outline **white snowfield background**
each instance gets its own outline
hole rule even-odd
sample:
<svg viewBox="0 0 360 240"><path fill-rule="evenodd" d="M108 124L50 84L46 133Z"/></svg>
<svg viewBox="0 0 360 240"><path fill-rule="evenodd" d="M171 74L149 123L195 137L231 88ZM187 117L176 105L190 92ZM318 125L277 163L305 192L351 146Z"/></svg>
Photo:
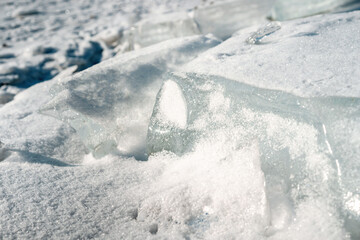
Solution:
<svg viewBox="0 0 360 240"><path fill-rule="evenodd" d="M2 0L0 7L0 239L278 239L360 239L360 10L359 1L341 0L220 0L216 1L198 0L101 0L22 0L16 1Z"/></svg>

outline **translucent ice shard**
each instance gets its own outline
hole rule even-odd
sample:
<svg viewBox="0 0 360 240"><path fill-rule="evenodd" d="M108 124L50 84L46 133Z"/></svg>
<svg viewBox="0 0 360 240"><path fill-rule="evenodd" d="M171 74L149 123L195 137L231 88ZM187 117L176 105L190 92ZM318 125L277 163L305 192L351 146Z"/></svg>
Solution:
<svg viewBox="0 0 360 240"><path fill-rule="evenodd" d="M265 26L259 29L254 33L247 39L247 43L252 44L260 44L262 43L264 38L269 35L281 29L281 25L280 22L270 22Z"/></svg>
<svg viewBox="0 0 360 240"><path fill-rule="evenodd" d="M203 34L206 33L212 33L216 36L222 39L225 39L229 37L236 31L243 28L259 23L263 22L267 13L271 9L272 0L262 1L240 0L232 0L230 1L226 1L216 2L207 6L199 7L194 10L194 20L198 23L200 30Z"/></svg>
<svg viewBox="0 0 360 240"><path fill-rule="evenodd" d="M125 32L123 38L124 40L121 44L122 49L126 45L129 50L136 49L148 46L167 40L175 38L200 34L199 29L194 21L187 12L179 12L177 13L165 14L150 18L142 20L134 25L132 28Z"/></svg>
<svg viewBox="0 0 360 240"><path fill-rule="evenodd" d="M159 111L158 113L162 115L159 117L165 120L162 120L166 122L170 125L174 125L176 127L183 129L186 127L187 119L187 109L186 102L184 98L180 88L175 82L171 81L166 81L163 85L162 90L160 94Z"/></svg>
<svg viewBox="0 0 360 240"><path fill-rule="evenodd" d="M192 239L225 239L232 236L247 239L253 239L262 234L269 223L269 210L266 197L264 173L261 169L258 140L251 141L245 148L235 148L230 144L226 145L215 136L211 139L207 139L193 151L181 156L176 156L164 152L150 157L150 162L166 162L167 164L161 176L152 182L149 192L158 194L152 194L141 203L138 217L140 221L160 223L163 233L172 233L172 236L164 236L164 238L170 238L177 233Z"/></svg>
<svg viewBox="0 0 360 240"><path fill-rule="evenodd" d="M255 140L259 141L261 168L265 175L267 199L270 209L270 222L266 234L271 235L299 223L293 221L294 216L299 214L296 209L301 208L308 214L314 201L321 203L321 217L327 219L330 211L332 220L322 227L329 229L336 228L340 237L344 236L341 230L342 218L358 222L359 215L344 203L344 194L350 192L358 195L359 191L353 177L348 177L352 170L351 164L356 167L358 157L360 140L357 132L360 126L360 99L356 98L329 97L323 98L302 98L280 91L261 89L219 77L189 74L184 76L182 74L167 77L181 88L182 95L173 97L181 99L171 101L179 101L186 100L187 112L187 123L185 128L168 124L166 119L161 118L161 111L160 107L155 107L152 115L148 132L148 149L150 153L163 150L171 151L180 156L198 151L209 144L213 146L220 144L225 149L242 149ZM156 106L167 99L161 92L167 89L166 83L158 96ZM349 231L353 231L350 225L345 227ZM342 206L340 215L337 206Z"/></svg>
<svg viewBox="0 0 360 240"><path fill-rule="evenodd" d="M183 95L181 88L173 81L169 80L164 82L163 86L160 91L157 97L158 101L154 108L153 124L154 126L149 128L148 138L152 136L156 137L159 135L151 133L153 130L162 132L159 134L163 137L169 135L161 145L151 144L158 141L155 138L148 142L148 152L154 152L164 150L168 150L172 151L181 152L184 150L183 147L185 139L185 136L181 136L187 124L187 114L188 116L186 101ZM171 136L175 134L175 136Z"/></svg>

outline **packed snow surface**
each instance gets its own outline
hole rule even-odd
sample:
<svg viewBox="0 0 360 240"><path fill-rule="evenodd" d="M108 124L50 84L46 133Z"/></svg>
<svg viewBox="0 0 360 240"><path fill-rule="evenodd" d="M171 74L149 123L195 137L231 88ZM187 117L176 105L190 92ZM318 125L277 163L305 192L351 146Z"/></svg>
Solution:
<svg viewBox="0 0 360 240"><path fill-rule="evenodd" d="M360 239L360 70L360 11L331 14L280 22L267 22L266 17L271 7L279 20L296 18L332 10L348 2L341 1L318 1L306 1L295 11L296 3L292 1L202 1L90 1L38 1L0 2L2 15L1 39L5 44L0 52L0 105L0 185L0 239L292 239ZM39 83L39 77L52 80ZM48 34L54 27L56 34Z"/></svg>

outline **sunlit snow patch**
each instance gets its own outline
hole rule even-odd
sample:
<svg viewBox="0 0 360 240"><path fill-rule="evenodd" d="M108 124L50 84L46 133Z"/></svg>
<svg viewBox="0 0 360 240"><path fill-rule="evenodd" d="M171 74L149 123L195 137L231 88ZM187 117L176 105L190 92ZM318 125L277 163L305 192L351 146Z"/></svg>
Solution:
<svg viewBox="0 0 360 240"><path fill-rule="evenodd" d="M212 140L206 139L198 145L194 151L180 157L164 152L150 157L149 162L166 162L166 167L160 177L156 178L151 184L147 194L149 196L140 202L137 220L155 224L159 227L157 233L158 237L171 238L180 236L191 239L224 239L239 236L247 239L258 238L264 235L265 230L269 223L269 210L266 195L264 175L260 165L259 147L256 139L244 148L235 148L230 144L224 147L224 142L214 137Z"/></svg>
<svg viewBox="0 0 360 240"><path fill-rule="evenodd" d="M187 118L187 114L186 103L180 88L174 81L169 80L164 83L162 89L160 93L159 106L159 111L162 115L159 117L161 118L170 125L173 125L182 129L186 127Z"/></svg>
<svg viewBox="0 0 360 240"><path fill-rule="evenodd" d="M191 10L187 11L163 14L158 16L154 16L141 20L128 29L123 32L119 46L116 48L118 52L125 52L131 50L137 49L151 45L170 39L187 36L201 34L207 34L211 33L220 39L224 39L228 38L236 31L243 28L266 21L266 13L270 10L273 0L262 1L258 0L254 1L246 0L229 0L225 1L213 2L209 4L205 3L198 6Z"/></svg>

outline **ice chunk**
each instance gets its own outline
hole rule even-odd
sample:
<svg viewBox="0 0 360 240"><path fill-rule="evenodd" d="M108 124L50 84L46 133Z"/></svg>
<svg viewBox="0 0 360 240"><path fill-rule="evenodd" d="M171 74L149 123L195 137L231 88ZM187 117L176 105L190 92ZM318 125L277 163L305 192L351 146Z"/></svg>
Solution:
<svg viewBox="0 0 360 240"><path fill-rule="evenodd" d="M203 36L194 36L170 41L144 49L138 52L132 52L104 62L65 81L61 81L52 90L55 98L44 108L43 112L67 122L76 130L82 140L91 152L97 157L119 150L122 154L142 159L146 159L146 136L148 124L155 101L157 93L161 86L164 73L173 70L192 59L205 50L219 43L218 41L212 38ZM180 126L184 126L187 117L178 119L179 115L170 109L166 104L162 107L168 110L166 117ZM170 92L178 97L182 94L176 87L169 85ZM184 106L180 103L178 110L185 112Z"/></svg>
<svg viewBox="0 0 360 240"><path fill-rule="evenodd" d="M357 136L355 141L351 134L359 128L360 110L360 99L335 97L321 98L302 98L283 92L257 88L219 77L189 74L184 76L181 74L168 77L181 88L183 96L179 95L180 100L171 100L172 102L186 100L188 118L186 128L182 129L168 124L166 119L162 118L161 108L155 107L150 123L148 134L148 152L154 152L164 150L172 151L180 156L185 156L192 152L196 152L208 142L216 142L225 148L242 149L255 139L259 141L261 168L265 175L267 199L270 209L270 223L266 234L272 235L297 223L293 221L294 216L298 214L295 210L300 206L308 207L314 201L321 201L324 205L321 210L322 218L328 218L328 210L332 214L330 223L324 227L330 229L334 227L338 229L341 237L341 217L334 206L338 204L342 206L342 214L351 215L350 219L358 219L358 213L350 212L343 202L344 194L350 191L358 195L358 190L350 179L346 180L338 171L350 171L343 168L350 162L357 162L358 145L360 141ZM167 99L163 94L159 94L156 106ZM165 83L160 93L166 91L167 87Z"/></svg>
<svg viewBox="0 0 360 240"><path fill-rule="evenodd" d="M154 108L154 112L153 121L154 121L151 125L157 126L154 128L149 126L148 138L156 137L158 135L152 133L153 130L157 131L161 131L162 137L168 134L173 135L176 130L177 134L177 137L173 137L169 136L161 145L152 145L151 142L155 142L159 141L155 139L148 141L147 148L148 146L148 152L151 152L163 150L173 150L173 152L175 147L177 152L182 152L185 139L183 139L180 136L186 127L187 123L187 116L188 114L186 101L179 86L174 81L168 80L163 85L157 97L158 101Z"/></svg>
<svg viewBox="0 0 360 240"><path fill-rule="evenodd" d="M194 10L194 18L203 34L212 33L216 36L222 39L225 39L231 36L237 30L265 21L266 14L271 9L272 0L261 1L241 0L233 0L229 1L214 2L216 3L204 7L200 6Z"/></svg>
<svg viewBox="0 0 360 240"><path fill-rule="evenodd" d="M322 13L328 12L333 10L337 7L350 3L355 1L353 0L307 0L303 1L291 0L293 1L285 0L277 0L273 8L272 8L270 17L275 20L279 20L280 21L292 19L309 16L317 14Z"/></svg>
<svg viewBox="0 0 360 240"><path fill-rule="evenodd" d="M217 38L225 39L231 36L237 30L265 21L266 14L270 9L272 0L262 1L255 1L245 0L239 1L232 0L228 1L223 1L208 5L201 5L195 8L190 12L180 12L164 14L154 17L141 20L128 30L124 31L124 34L121 43L117 48L119 52L122 52L148 46L166 40L174 38L192 35L213 33Z"/></svg>
<svg viewBox="0 0 360 240"><path fill-rule="evenodd" d="M136 49L144 47L158 43L167 40L175 38L193 35L196 35L200 33L196 24L187 12L176 12L178 13L163 14L155 17L153 16L150 18L142 20L134 25L128 32L125 32L124 41L121 45L129 45L126 49Z"/></svg>
<svg viewBox="0 0 360 240"><path fill-rule="evenodd" d="M160 118L162 118L164 122L168 123L169 125L173 125L182 129L186 128L187 118L186 102L180 89L178 85L173 81L169 80L164 83L162 89L160 93L159 108L159 114L161 114Z"/></svg>
<svg viewBox="0 0 360 240"><path fill-rule="evenodd" d="M360 22L360 16L359 11L343 14L331 14L285 22L281 22L281 29L259 40L266 44L248 45L246 41L258 27L248 28L238 32L231 38L205 53L185 66L186 71L220 76L263 88L282 90L300 96L306 97L329 96L360 97L360 69L354 67L353 62L360 62L360 48L358 47L359 37L357 33ZM322 57L325 51L328 57Z"/></svg>
<svg viewBox="0 0 360 240"><path fill-rule="evenodd" d="M265 26L259 29L248 38L247 41L250 44L260 44L262 43L264 38L269 35L281 29L281 25L280 22L270 22Z"/></svg>

